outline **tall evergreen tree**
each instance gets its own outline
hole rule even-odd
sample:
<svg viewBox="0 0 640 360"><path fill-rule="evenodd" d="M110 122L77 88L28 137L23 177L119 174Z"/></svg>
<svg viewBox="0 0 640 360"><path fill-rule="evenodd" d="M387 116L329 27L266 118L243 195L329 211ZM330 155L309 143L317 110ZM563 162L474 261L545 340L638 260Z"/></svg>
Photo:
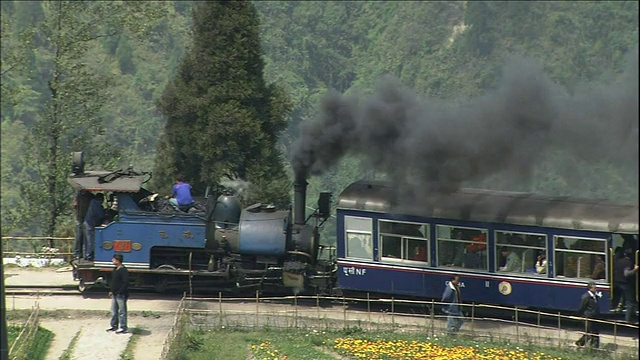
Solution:
<svg viewBox="0 0 640 360"><path fill-rule="evenodd" d="M158 108L167 119L164 132L158 146L155 174L156 185L167 191L177 173L183 174L192 185L196 194L204 192L206 186L218 184L226 178L248 181L251 185L250 200L268 201L284 207L289 204L289 188L281 152L277 147L278 134L286 127L285 116L291 106L283 91L275 85L267 85L263 77L264 66L259 37L259 21L254 5L247 1L209 1L196 4L193 11L193 43L185 55L174 78L169 82L158 104Z"/></svg>

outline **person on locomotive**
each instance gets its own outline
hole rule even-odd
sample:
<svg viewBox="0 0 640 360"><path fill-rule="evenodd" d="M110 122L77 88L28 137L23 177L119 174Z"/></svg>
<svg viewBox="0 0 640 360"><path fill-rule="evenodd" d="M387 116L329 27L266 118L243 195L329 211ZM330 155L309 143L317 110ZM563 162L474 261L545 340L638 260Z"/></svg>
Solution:
<svg viewBox="0 0 640 360"><path fill-rule="evenodd" d="M191 194L191 187L189 183L184 182L184 177L181 175L177 175L175 181L175 183L172 188L171 197L168 202L175 207L185 212L186 212L193 206L195 202Z"/></svg>
<svg viewBox="0 0 640 360"><path fill-rule="evenodd" d="M471 241L474 243L469 243L465 245L464 262L464 267L468 268L481 269L483 266L483 259L486 259L486 234L480 233L481 234L471 236Z"/></svg>
<svg viewBox="0 0 640 360"><path fill-rule="evenodd" d="M578 346L583 346L587 344L598 349L599 345L599 328L597 322L589 320L597 319L599 315L598 296L596 292L596 283L593 281L589 281L587 288L588 289L587 293L583 294L581 298L581 302L577 312L577 315L585 318L585 333L574 343Z"/></svg>
<svg viewBox="0 0 640 360"><path fill-rule="evenodd" d="M129 285L129 276L127 268L123 264L123 254L115 254L112 259L112 263L117 267L113 271L110 283L110 290L109 294L112 299L111 304L111 314L110 327L106 331L110 332L114 331L118 334L127 333L128 329L127 324L127 302L129 295L128 287Z"/></svg>
<svg viewBox="0 0 640 360"><path fill-rule="evenodd" d="M595 280L601 279L605 279L606 277L605 264L604 256L600 255L599 254L596 258L594 269L591 275L591 278Z"/></svg>
<svg viewBox="0 0 640 360"><path fill-rule="evenodd" d="M503 272L520 272L522 264L521 260L518 255L509 248L505 246L501 248L501 252L502 256L506 259L505 265L499 268L498 271Z"/></svg>
<svg viewBox="0 0 640 360"><path fill-rule="evenodd" d="M547 272L547 265L546 252L542 251L538 256L535 265L535 269L537 274L546 274Z"/></svg>
<svg viewBox="0 0 640 360"><path fill-rule="evenodd" d="M108 195L107 205L107 209L105 210L105 214L103 222L105 225L115 221L118 215L117 204L117 199L113 193L112 193Z"/></svg>
<svg viewBox="0 0 640 360"><path fill-rule="evenodd" d="M93 252L95 241L95 227L102 225L104 218L104 211L102 204L105 196L101 193L97 193L90 202L85 218L84 225L86 243L85 244L85 253L84 260L93 260Z"/></svg>
<svg viewBox="0 0 640 360"><path fill-rule="evenodd" d="M440 245L439 252L438 252L442 260L440 260L443 265L449 267L462 267L464 263L465 247L465 243L461 242L447 241L443 241ZM450 238L453 240L463 240L463 233L461 229L451 228Z"/></svg>
<svg viewBox="0 0 640 360"><path fill-rule="evenodd" d="M625 258L625 253L623 247L617 246L614 251L614 262L613 285L613 296L611 304L611 308L613 312L621 312L625 304L625 299L624 284L626 283L626 279L624 275L624 271L625 263L620 261Z"/></svg>
<svg viewBox="0 0 640 360"><path fill-rule="evenodd" d="M626 308L625 313L625 321L630 324L637 324L636 314L638 306L636 299L635 288L637 282L635 278L639 268L638 264L634 264L626 255L616 263L616 267L613 271L622 269L623 278L619 282L624 294Z"/></svg>
<svg viewBox="0 0 640 360"><path fill-rule="evenodd" d="M426 246L422 245L416 245L414 248L414 252L412 258L412 260L417 261L426 261L428 260Z"/></svg>
<svg viewBox="0 0 640 360"><path fill-rule="evenodd" d="M443 308L443 312L447 313L447 320L446 331L448 335L453 335L458 332L463 324L463 314L460 308L461 298L461 293L459 285L459 276L454 274L450 276L450 280L446 284L442 297L442 302L446 302L448 305Z"/></svg>
<svg viewBox="0 0 640 360"><path fill-rule="evenodd" d="M81 190L77 192L72 205L75 210L75 223L76 227L75 232L75 237L73 250L75 259L80 259L83 254L83 246L86 245L84 227L83 226L89 205L93 197L93 194L87 191Z"/></svg>

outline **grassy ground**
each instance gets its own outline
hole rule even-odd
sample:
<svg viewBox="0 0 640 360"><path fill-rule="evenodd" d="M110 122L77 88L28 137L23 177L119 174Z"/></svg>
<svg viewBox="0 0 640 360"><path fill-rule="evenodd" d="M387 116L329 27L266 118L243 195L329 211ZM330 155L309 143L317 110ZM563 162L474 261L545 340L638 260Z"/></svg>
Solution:
<svg viewBox="0 0 640 360"><path fill-rule="evenodd" d="M11 346L19 334L21 330L21 327L16 325L9 324L8 327L8 333L7 331L8 337L8 342L10 348Z"/></svg>
<svg viewBox="0 0 640 360"><path fill-rule="evenodd" d="M599 360L612 357L609 352L570 348L552 348L495 341L479 340L460 335L454 338L431 338L417 334L405 334L393 332L377 333L368 333L355 329L331 332L295 329L283 330L268 329L258 332L223 329L207 331L194 330L183 333L174 343L169 359L174 360L203 360L207 359L232 360L244 359L261 360L286 360L381 359L445 359L449 360L464 359L485 359L592 360ZM637 359L637 355L630 353L627 357L616 355L616 359Z"/></svg>
<svg viewBox="0 0 640 360"><path fill-rule="evenodd" d="M71 356L81 334L81 331L78 331L73 338L70 343L68 347L63 352L59 359L60 360L71 360L72 358Z"/></svg>
<svg viewBox="0 0 640 360"><path fill-rule="evenodd" d="M336 358L324 352L322 348L323 336L316 336L308 337L309 333L303 334L294 329L284 331L265 331L257 332L228 330L218 331L192 331L185 334L178 340L180 350L174 349L170 358L174 360L205 360L214 359L221 360L258 359L325 360L332 360Z"/></svg>
<svg viewBox="0 0 640 360"><path fill-rule="evenodd" d="M125 349L120 356L120 360L134 360L134 350L135 346L140 339L141 336L144 335L149 334L149 331L143 327L136 326L136 327L129 329L132 335L129 340Z"/></svg>
<svg viewBox="0 0 640 360"><path fill-rule="evenodd" d="M53 333L46 329L39 327L32 341L30 341L23 355L22 359L35 360L44 360L53 337ZM9 324L8 327L8 338L9 348L10 348L22 329L22 326L13 325Z"/></svg>

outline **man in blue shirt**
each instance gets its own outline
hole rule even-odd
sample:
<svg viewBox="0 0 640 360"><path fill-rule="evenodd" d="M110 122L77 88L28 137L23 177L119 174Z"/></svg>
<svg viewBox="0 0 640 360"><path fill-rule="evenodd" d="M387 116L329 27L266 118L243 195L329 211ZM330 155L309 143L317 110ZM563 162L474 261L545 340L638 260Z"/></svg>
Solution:
<svg viewBox="0 0 640 360"><path fill-rule="evenodd" d="M90 202L84 221L85 241L86 241L84 254L85 252L84 260L93 260L93 253L95 241L95 227L102 225L104 218L104 210L102 204L105 196L101 193L98 193Z"/></svg>
<svg viewBox="0 0 640 360"><path fill-rule="evenodd" d="M183 211L187 211L194 203L191 193L191 185L183 181L183 177L180 175L176 177L175 183L172 188L172 197L169 201L169 203Z"/></svg>

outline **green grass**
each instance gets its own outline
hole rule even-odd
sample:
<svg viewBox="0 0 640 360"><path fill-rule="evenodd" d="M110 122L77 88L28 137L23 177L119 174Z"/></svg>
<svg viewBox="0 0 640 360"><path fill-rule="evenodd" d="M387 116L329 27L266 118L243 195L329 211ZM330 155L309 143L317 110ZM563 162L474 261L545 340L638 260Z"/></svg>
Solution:
<svg viewBox="0 0 640 360"><path fill-rule="evenodd" d="M27 347L23 357L20 359L37 360L44 360L52 339L53 339L53 334L50 330L40 327L39 327L34 337L34 339L27 344ZM19 329L18 331L18 332L22 329Z"/></svg>
<svg viewBox="0 0 640 360"><path fill-rule="evenodd" d="M9 348L10 348L22 329L21 326L10 324L8 324L8 332L7 330Z"/></svg>
<svg viewBox="0 0 640 360"><path fill-rule="evenodd" d="M64 350L62 355L60 356L59 360L72 360L71 356L81 333L81 330L75 334L68 347Z"/></svg>
<svg viewBox="0 0 640 360"><path fill-rule="evenodd" d="M148 333L148 330L139 326L137 326L128 330L132 333L131 337L130 337L126 347L120 356L119 360L134 360L134 352L135 346L143 334Z"/></svg>
<svg viewBox="0 0 640 360"><path fill-rule="evenodd" d="M28 344L25 350L23 359L36 360L43 360L45 357L50 344L53 337L53 333L45 328L39 327L33 340ZM7 332L9 348L11 348L14 342L22 330L22 326L9 323Z"/></svg>

